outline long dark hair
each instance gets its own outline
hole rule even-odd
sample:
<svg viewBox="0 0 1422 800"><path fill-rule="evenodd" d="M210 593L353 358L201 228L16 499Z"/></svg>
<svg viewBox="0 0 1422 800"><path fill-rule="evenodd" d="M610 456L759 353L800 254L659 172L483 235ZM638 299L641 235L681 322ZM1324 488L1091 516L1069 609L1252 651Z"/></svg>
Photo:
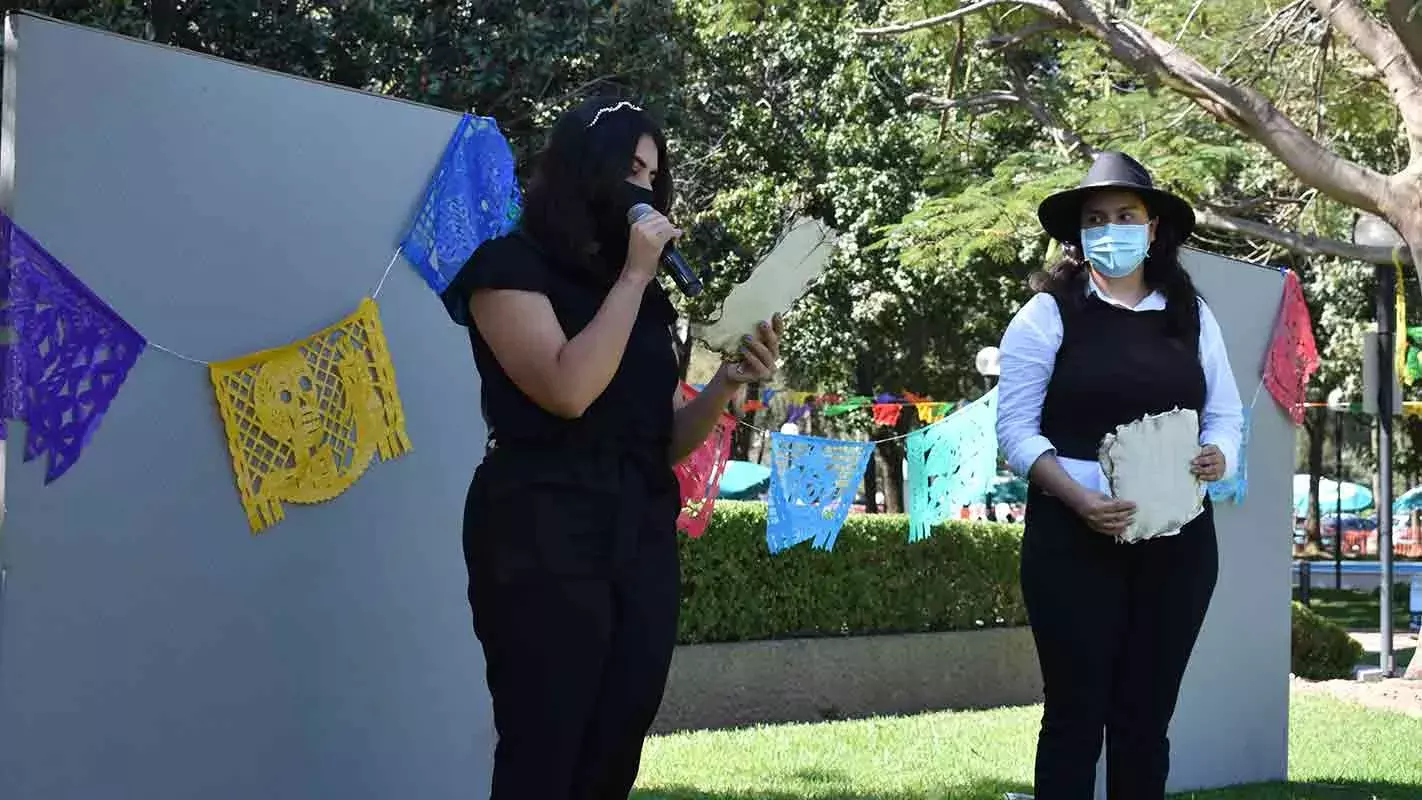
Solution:
<svg viewBox="0 0 1422 800"><path fill-rule="evenodd" d="M1156 234L1143 265L1145 283L1149 289L1162 292L1166 300L1166 318L1167 332L1170 337L1191 342L1197 341L1199 333L1199 308L1200 296L1191 278L1179 261L1179 250L1183 243L1181 234L1161 218L1157 225ZM1035 272L1028 280L1033 291L1053 294L1062 310L1078 308L1085 302L1089 263L1077 241L1062 242L1063 256L1046 270Z"/></svg>
<svg viewBox="0 0 1422 800"><path fill-rule="evenodd" d="M644 134L656 142L659 164L656 178L652 182L655 208L668 214L672 201L672 171L664 133L647 114L627 104L614 111L620 101L614 98L593 98L564 113L554 125L545 148L539 155L524 200L522 229L559 260L598 271L619 265L602 265L597 257L595 208L599 203L610 202L621 183L630 175L638 142Z"/></svg>

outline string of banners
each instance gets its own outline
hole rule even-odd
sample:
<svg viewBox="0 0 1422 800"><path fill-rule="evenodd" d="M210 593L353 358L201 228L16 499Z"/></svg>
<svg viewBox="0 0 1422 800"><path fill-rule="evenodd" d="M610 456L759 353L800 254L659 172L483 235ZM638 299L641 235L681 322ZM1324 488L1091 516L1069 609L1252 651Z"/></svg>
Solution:
<svg viewBox="0 0 1422 800"><path fill-rule="evenodd" d="M934 420L906 435L870 441L847 441L770 432L749 426L770 437L770 476L767 494L767 547L773 555L809 541L814 548L831 550L852 507L875 446L888 441L906 440L909 539L916 542L930 536L936 526L957 516L960 510L985 498L997 478L998 444L995 434L998 396L995 388L982 397ZM1297 425L1302 421L1309 381L1318 368L1319 358L1300 282L1295 273L1284 270L1283 294L1258 385L1244 413L1239 467L1231 478L1207 486L1213 502L1244 504L1248 488L1247 452L1253 413L1261 394L1266 390ZM720 421L707 444L677 470L685 500L679 526L692 537L700 536L706 528L717 496L719 479L729 458L731 436L736 424L747 424L727 415ZM851 408L873 408L877 422L881 421L879 403L893 402L882 396L874 399L858 398ZM803 397L793 397L790 405L791 422L803 403Z"/></svg>
<svg viewBox="0 0 1422 800"><path fill-rule="evenodd" d="M25 462L44 456L46 485L61 477L79 461L138 358L151 348L208 368L227 442L240 502L255 534L283 519L285 503L309 504L330 501L351 487L377 458L390 461L411 451L402 404L376 300L395 263L402 255L436 293L442 290L481 242L508 232L520 218L521 202L511 149L493 120L465 114L458 122L425 193L424 201L373 291L345 319L285 345L212 364L149 341L38 242L6 216L0 214L0 247L4 250L0 325L11 329L10 341L0 346L0 436L7 420L26 424Z"/></svg>
<svg viewBox="0 0 1422 800"><path fill-rule="evenodd" d="M864 410L871 412L874 425L894 428L899 424L904 410L913 408L920 423L931 424L939 421L953 410L955 403L937 401L908 391L898 395L885 393L874 396L839 394L777 389L764 389L757 396L749 397L740 403L739 411L748 414L769 410L778 399L784 401L787 407L786 423L797 423L817 410L823 417L833 418Z"/></svg>
<svg viewBox="0 0 1422 800"><path fill-rule="evenodd" d="M522 207L511 149L494 120L465 114L458 122L426 190L424 200L376 286L348 317L283 346L211 363L150 341L14 221L0 213L0 327L9 328L9 340L0 344L0 438L7 436L7 420L25 424L24 462L44 458L46 485L69 472L98 435L100 425L138 359L151 348L207 368L227 443L239 500L254 534L284 519L284 505L329 502L351 487L377 459L389 461L412 451L394 370L376 301L395 263L403 257L436 294L442 291L479 245L516 227ZM896 426L901 409L912 406L925 427L883 441L905 439L909 463L911 538L920 540L964 506L985 495L997 473L996 390L950 414L951 405L914 395L861 397L789 392L791 422L817 407L828 417L868 408L879 425ZM767 544L774 554L807 541L831 550L850 509L876 443L772 433ZM1290 273L1261 383L1298 422L1317 354L1297 278ZM676 469L684 500L678 526L690 536L700 537L711 517L738 420L726 414L699 449ZM1243 502L1243 471L1228 496ZM774 396L773 392L756 398L764 408Z"/></svg>

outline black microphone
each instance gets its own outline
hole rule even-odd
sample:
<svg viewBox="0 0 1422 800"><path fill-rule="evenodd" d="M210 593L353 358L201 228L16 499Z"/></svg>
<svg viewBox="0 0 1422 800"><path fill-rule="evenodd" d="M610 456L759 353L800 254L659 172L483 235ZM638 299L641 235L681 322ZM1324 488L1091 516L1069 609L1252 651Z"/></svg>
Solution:
<svg viewBox="0 0 1422 800"><path fill-rule="evenodd" d="M660 263L665 270L669 272L679 290L687 297L695 297L703 291L702 282L670 241L665 247L660 258ZM629 223L634 224L650 214L657 213L651 205L639 202L628 210L627 217Z"/></svg>

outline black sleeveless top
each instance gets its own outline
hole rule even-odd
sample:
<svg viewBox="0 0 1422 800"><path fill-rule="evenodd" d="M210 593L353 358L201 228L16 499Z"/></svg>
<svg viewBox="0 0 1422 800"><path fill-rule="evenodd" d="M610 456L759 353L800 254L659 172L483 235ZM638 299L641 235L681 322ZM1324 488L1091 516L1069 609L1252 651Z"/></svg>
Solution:
<svg viewBox="0 0 1422 800"><path fill-rule="evenodd" d="M469 297L479 289L511 289L545 294L567 338L572 338L591 322L613 285L611 270L606 278L580 266L561 264L520 232L482 244L441 296L452 318L466 327L481 380L481 406L490 434L485 456L474 477L465 509L465 548L471 571L480 565L504 580L535 572L574 575L601 575L632 558L639 537L651 528L672 539L679 503L676 479L670 461L674 395L680 382L673 327L677 314L664 289L655 281L649 284L618 370L604 392L576 419L564 419L541 408L513 383L469 317Z"/></svg>
<svg viewBox="0 0 1422 800"><path fill-rule="evenodd" d="M1133 311L1110 304L1094 294L1085 296L1057 296L1063 334L1043 406L1040 426L1042 435L1052 442L1060 456L1095 462L1103 436L1148 414L1164 413L1177 408L1203 412L1208 387L1199 356L1198 325L1185 337L1170 335L1165 311Z"/></svg>

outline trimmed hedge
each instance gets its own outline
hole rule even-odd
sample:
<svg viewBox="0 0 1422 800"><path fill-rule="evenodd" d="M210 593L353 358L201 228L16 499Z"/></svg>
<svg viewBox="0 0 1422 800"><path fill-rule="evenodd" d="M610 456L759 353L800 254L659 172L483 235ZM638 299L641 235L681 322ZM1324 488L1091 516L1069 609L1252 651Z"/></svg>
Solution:
<svg viewBox="0 0 1422 800"><path fill-rule="evenodd" d="M917 543L908 542L908 518L903 515L851 515L831 552L814 550L808 542L772 557L765 541L766 505L719 501L706 534L695 541L681 536L682 586L680 641L685 644L790 638L968 630L1026 624L1026 613L1018 581L1021 526L952 522L939 526L932 537Z"/></svg>
<svg viewBox="0 0 1422 800"><path fill-rule="evenodd" d="M1291 670L1294 675L1307 680L1326 680L1351 678L1355 668L1362 660L1364 652L1360 644L1341 627L1295 601L1292 605L1292 635Z"/></svg>

